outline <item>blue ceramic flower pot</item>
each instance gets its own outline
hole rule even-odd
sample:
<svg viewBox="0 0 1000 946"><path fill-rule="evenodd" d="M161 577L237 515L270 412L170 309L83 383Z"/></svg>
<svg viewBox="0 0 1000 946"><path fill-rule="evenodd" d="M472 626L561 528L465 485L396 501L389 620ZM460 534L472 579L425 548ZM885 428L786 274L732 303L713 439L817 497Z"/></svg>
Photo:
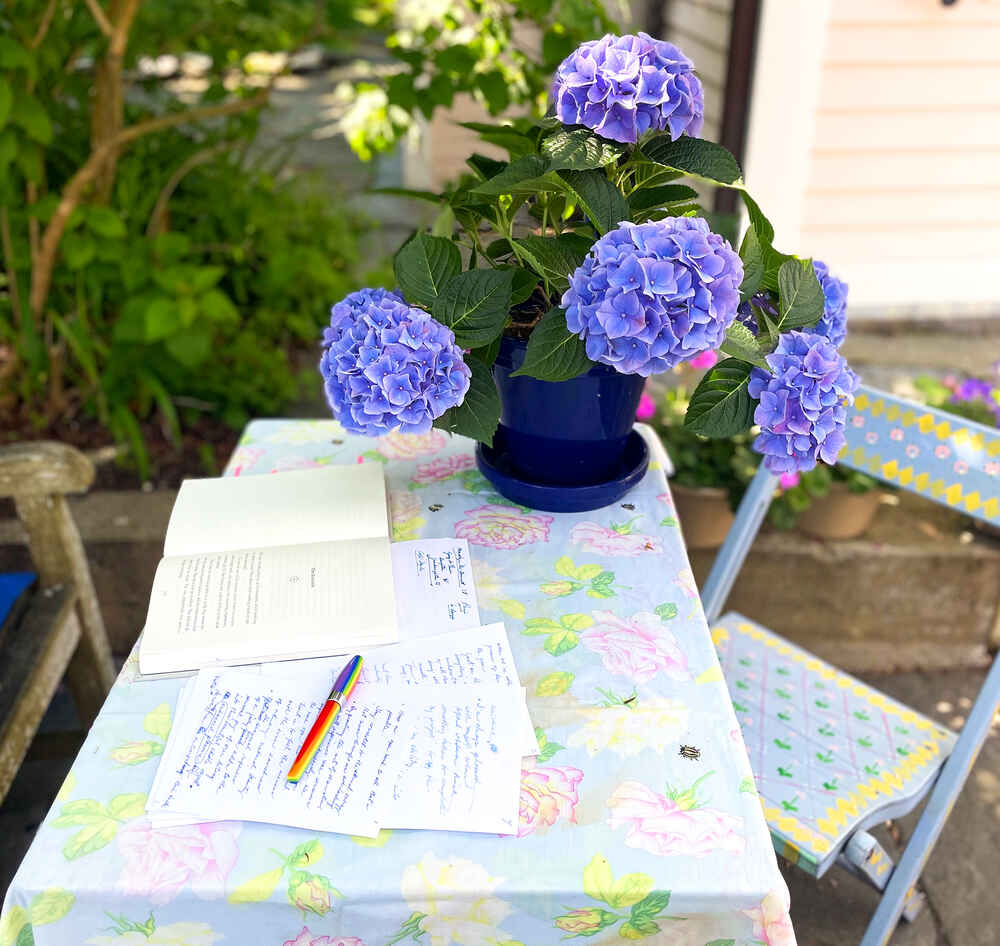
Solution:
<svg viewBox="0 0 1000 946"><path fill-rule="evenodd" d="M514 469L534 483L570 487L601 483L615 476L622 467L623 456L645 380L642 376L621 374L608 365L595 365L585 374L565 382L548 382L525 376L511 377L524 361L528 342L504 336L492 371L501 399L501 420L494 442L495 449L503 451Z"/></svg>

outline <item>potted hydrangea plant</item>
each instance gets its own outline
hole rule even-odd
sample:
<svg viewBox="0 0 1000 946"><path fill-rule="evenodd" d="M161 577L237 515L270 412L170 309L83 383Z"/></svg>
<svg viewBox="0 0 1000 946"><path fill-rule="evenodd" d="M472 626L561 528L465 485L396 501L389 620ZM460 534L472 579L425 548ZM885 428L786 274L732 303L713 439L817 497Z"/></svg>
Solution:
<svg viewBox="0 0 1000 946"><path fill-rule="evenodd" d="M420 433L436 427L477 439L479 468L505 496L546 509L582 509L610 502L617 496L594 486L627 489L645 467L645 446L631 428L645 378L715 349L728 355L709 371L691 396L685 423L694 433L726 438L760 425L755 447L776 474L833 462L843 445L844 409L858 383L823 324L824 292L811 261L775 250L773 229L743 184L739 163L723 147L697 137L702 127L703 90L690 61L676 46L641 33L584 43L561 64L553 80L551 113L539 120L519 119L505 125L470 125L484 141L508 151L506 162L475 154L468 157L469 175L442 193L404 192L437 203L441 209L431 233L417 232L394 256L397 290L362 290L334 305L320 366L331 411L350 432L377 435L393 430ZM737 189L751 221L738 253L709 226L686 179Z"/></svg>

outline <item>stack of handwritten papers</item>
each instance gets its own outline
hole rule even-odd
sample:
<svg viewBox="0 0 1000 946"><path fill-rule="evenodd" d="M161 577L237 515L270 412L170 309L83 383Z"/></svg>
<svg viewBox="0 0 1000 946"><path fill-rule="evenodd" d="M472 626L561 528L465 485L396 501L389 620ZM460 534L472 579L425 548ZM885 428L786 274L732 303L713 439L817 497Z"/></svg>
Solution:
<svg viewBox="0 0 1000 946"><path fill-rule="evenodd" d="M266 822L372 837L382 828L434 829L508 834L516 832L521 758L538 751L503 624L449 632L367 651L360 681L301 781L289 784L285 777L305 734L323 704L342 660L334 658L252 668L202 670L182 689L174 724L146 805L154 826L234 819Z"/></svg>

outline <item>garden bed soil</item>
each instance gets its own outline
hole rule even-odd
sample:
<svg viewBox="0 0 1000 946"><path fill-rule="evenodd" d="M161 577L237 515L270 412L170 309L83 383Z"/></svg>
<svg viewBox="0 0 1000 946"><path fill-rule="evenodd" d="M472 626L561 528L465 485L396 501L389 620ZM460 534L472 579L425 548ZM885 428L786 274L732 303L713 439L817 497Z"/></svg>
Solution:
<svg viewBox="0 0 1000 946"><path fill-rule="evenodd" d="M179 445L173 443L161 425L153 421L141 422L140 427L150 460L151 473L148 479L140 478L134 462L123 449L116 449L106 429L96 419L84 418L55 422L42 429L27 423L10 423L5 420L0 426L0 445L27 440L51 439L72 445L86 452L96 460L97 474L93 490L176 489L184 478L219 475L233 450L240 433L217 419L206 417L185 426Z"/></svg>

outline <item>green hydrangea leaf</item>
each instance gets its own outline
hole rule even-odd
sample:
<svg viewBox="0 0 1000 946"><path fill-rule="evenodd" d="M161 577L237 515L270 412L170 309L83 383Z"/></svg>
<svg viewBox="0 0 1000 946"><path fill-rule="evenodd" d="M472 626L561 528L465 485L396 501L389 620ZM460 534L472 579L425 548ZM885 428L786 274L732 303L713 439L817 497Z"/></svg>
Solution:
<svg viewBox="0 0 1000 946"><path fill-rule="evenodd" d="M490 368L472 355L466 355L465 361L472 371L470 387L461 404L447 411L434 421L434 426L447 432L470 437L487 445L491 444L499 421L501 408L499 397Z"/></svg>
<svg viewBox="0 0 1000 946"><path fill-rule="evenodd" d="M742 172L736 159L726 148L713 142L685 135L672 142L668 133L653 138L642 146L642 151L651 161L709 182L729 186L742 183Z"/></svg>
<svg viewBox="0 0 1000 946"><path fill-rule="evenodd" d="M748 393L749 376L753 366L749 363L735 358L727 358L716 365L704 376L692 395L684 421L684 427L703 436L714 438L731 437L746 430L752 425L755 403Z"/></svg>
<svg viewBox="0 0 1000 946"><path fill-rule="evenodd" d="M461 272L461 258L458 248L451 240L441 237L434 237L424 233L418 233L399 250L394 261L394 272L398 283L407 302L431 307L447 283Z"/></svg>
<svg viewBox="0 0 1000 946"><path fill-rule="evenodd" d="M584 341L566 329L565 311L557 307L550 310L534 328L529 338L524 362L511 376L527 376L546 381L558 382L572 379L588 371L593 365L586 353Z"/></svg>

